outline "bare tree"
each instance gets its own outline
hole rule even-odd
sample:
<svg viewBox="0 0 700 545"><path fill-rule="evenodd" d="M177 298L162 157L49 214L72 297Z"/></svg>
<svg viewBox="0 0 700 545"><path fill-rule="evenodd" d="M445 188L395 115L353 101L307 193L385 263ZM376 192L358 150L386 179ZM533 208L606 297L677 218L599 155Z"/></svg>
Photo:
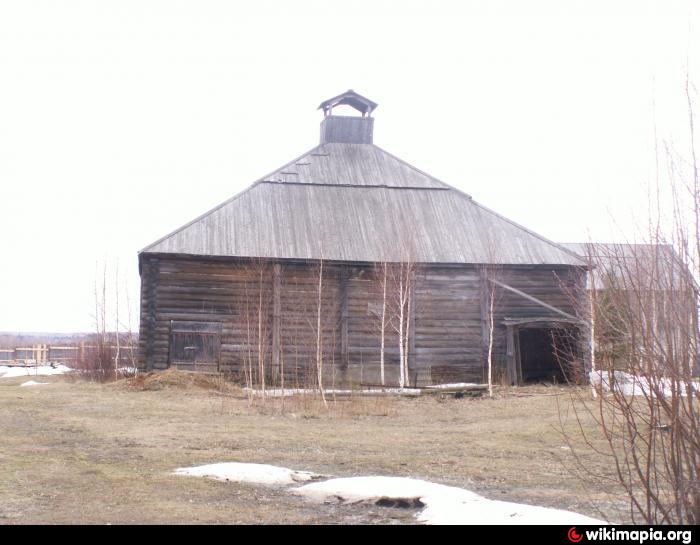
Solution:
<svg viewBox="0 0 700 545"><path fill-rule="evenodd" d="M257 388L264 402L268 384L267 379L271 366L267 364L271 353L270 344L271 299L270 295L271 275L271 266L266 260L250 260L243 272L244 277L242 306L237 314L236 325L241 333L245 335L245 341L242 352L242 372L249 394L252 401L253 390Z"/></svg>
<svg viewBox="0 0 700 545"><path fill-rule="evenodd" d="M593 342L591 381L596 391L593 403L582 396L573 406L580 423L585 417L593 419L604 440L605 447L602 451L590 435L583 434L588 444L610 459L616 481L628 495L630 519L648 524L697 524L700 520L700 437L698 427L700 421L698 372L700 337L698 326L698 289L700 245L700 198L694 140L693 110L689 92L686 88L689 107L690 159L683 158L666 146L667 183L658 183L649 209L655 212L641 236L644 244L589 245L589 266L594 271L589 278L590 295L588 301Z"/></svg>
<svg viewBox="0 0 700 545"><path fill-rule="evenodd" d="M486 325L488 333L486 354L487 380L489 397L493 397L494 367L494 355L497 329L497 325L495 320L503 290L499 289L498 281L503 274L502 267L498 266L497 252L498 242L493 232L488 231L482 234L485 239L486 248L489 264L482 266L480 272L482 316L484 321L483 311L486 306Z"/></svg>
<svg viewBox="0 0 700 545"><path fill-rule="evenodd" d="M129 293L128 285L125 278L126 309L127 315L127 338L129 359L131 371L135 374L137 374L137 370L136 353L134 349L136 342L133 330L132 319L132 313L131 300Z"/></svg>
<svg viewBox="0 0 700 545"><path fill-rule="evenodd" d="M491 279L487 270L486 274L487 278L488 308L488 337L487 360L487 380L489 397L493 397L493 358L495 335L495 321L496 301L498 292L496 283L489 280Z"/></svg>
<svg viewBox="0 0 700 545"><path fill-rule="evenodd" d="M381 317L380 328L380 382L382 386L385 386L385 349L386 327L386 306L387 284L387 265L385 261L382 268L382 279L381 283L382 291Z"/></svg>
<svg viewBox="0 0 700 545"><path fill-rule="evenodd" d="M386 384L386 333L389 317L387 313L389 290L389 272L390 264L385 261L375 265L373 272L373 283L377 290L371 290L372 295L379 298L379 305L374 305L370 303L369 312L373 316L374 327L379 337L379 345L380 347L379 358L380 384L383 388Z"/></svg>
<svg viewBox="0 0 700 545"><path fill-rule="evenodd" d="M382 281L386 288L386 294L382 300L382 307L383 321L396 332L398 341L399 363L399 387L404 388L409 385L409 357L411 333L411 316L415 303L413 299L417 272L418 268L413 254L411 244L398 244L399 256L399 261L384 264L382 276L386 273L386 280Z"/></svg>
<svg viewBox="0 0 700 545"><path fill-rule="evenodd" d="M327 406L323 384L323 340L322 321L323 299L323 257L321 253L318 268L318 280L316 317L316 361L317 383L318 387L324 406Z"/></svg>
<svg viewBox="0 0 700 545"><path fill-rule="evenodd" d="M119 271L118 262L116 262L115 267L115 314L114 318L115 332L114 368L114 376L116 381L119 377L119 365L121 353L120 338L120 326L119 303L120 298L119 287Z"/></svg>

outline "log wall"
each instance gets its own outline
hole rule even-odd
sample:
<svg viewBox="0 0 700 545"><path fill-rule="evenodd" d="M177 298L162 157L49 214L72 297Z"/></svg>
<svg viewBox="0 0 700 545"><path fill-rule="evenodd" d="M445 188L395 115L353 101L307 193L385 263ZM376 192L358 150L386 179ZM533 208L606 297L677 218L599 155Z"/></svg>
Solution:
<svg viewBox="0 0 700 545"><path fill-rule="evenodd" d="M249 378L259 381L259 357L263 358L267 384L279 385L283 379L286 386L307 386L316 382L316 358L322 357L324 386L356 384L379 384L381 289L377 267L323 263L321 308L321 355L317 351L319 263L286 263L147 255L141 255L141 309L139 363L143 369L164 369L170 366L171 321L221 323L220 361L212 365L179 366L204 371L220 371L236 375L242 382ZM490 276L568 313L576 314L575 297L581 295L583 271L569 267L484 268L474 265L454 266L421 266L415 273L412 300L409 351L410 382L417 385L442 382L483 382L486 378L486 353L488 346L488 309L491 290ZM509 345L503 318L556 317L556 312L512 292L498 288L495 292L494 360L498 373L505 373ZM392 323L385 328L385 376L388 385L398 384L398 336Z"/></svg>

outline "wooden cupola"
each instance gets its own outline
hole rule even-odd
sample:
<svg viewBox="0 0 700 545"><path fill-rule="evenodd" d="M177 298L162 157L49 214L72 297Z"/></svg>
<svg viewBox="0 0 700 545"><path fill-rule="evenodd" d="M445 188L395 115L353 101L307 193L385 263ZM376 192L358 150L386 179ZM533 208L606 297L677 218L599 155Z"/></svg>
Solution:
<svg viewBox="0 0 700 545"><path fill-rule="evenodd" d="M322 102L319 107L324 113L324 117L321 123L321 144L334 143L373 144L373 119L370 114L377 108L378 104L351 90L348 91ZM342 105L350 106L361 114L360 116L341 116L333 114L333 108Z"/></svg>

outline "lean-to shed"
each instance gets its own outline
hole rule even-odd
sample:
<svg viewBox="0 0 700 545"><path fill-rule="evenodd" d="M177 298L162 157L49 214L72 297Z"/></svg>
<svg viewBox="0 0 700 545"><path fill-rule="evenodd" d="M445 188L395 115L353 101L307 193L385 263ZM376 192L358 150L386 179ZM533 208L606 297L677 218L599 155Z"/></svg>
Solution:
<svg viewBox="0 0 700 545"><path fill-rule="evenodd" d="M262 178L234 197L143 249L139 255L141 286L140 363L144 369L180 368L233 373L244 380L306 385L318 380L320 367L325 384L392 384L421 385L437 382L484 381L490 352L496 375L509 382L552 378L561 374L551 345L554 332L565 332L577 365L584 359L585 329L579 319L577 298L585 296L585 263L573 252L493 212L459 190L408 164L373 143L374 111L377 104L350 90L319 105L323 113L319 145ZM334 108L344 104L358 110L358 116L334 115Z"/></svg>

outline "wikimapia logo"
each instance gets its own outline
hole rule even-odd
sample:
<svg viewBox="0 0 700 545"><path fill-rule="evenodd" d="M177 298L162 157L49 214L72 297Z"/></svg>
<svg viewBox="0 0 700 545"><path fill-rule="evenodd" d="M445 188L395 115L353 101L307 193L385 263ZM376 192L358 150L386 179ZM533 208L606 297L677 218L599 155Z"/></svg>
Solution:
<svg viewBox="0 0 700 545"><path fill-rule="evenodd" d="M579 543L585 538L586 541L613 541L632 542L642 544L649 541L679 541L686 545L692 543L692 530L655 530L652 526L647 529L631 530L620 530L613 527L601 527L595 530L587 530L579 532L575 527L571 527L567 533L568 540L574 543Z"/></svg>

